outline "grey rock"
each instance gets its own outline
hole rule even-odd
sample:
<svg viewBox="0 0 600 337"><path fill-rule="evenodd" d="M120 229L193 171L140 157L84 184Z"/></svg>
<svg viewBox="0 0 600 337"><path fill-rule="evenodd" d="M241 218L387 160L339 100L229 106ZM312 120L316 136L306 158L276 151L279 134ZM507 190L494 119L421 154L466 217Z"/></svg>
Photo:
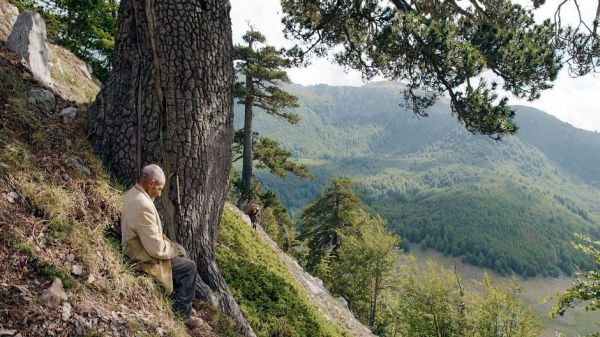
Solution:
<svg viewBox="0 0 600 337"><path fill-rule="evenodd" d="M0 336L14 336L17 332L17 330L1 329L0 330Z"/></svg>
<svg viewBox="0 0 600 337"><path fill-rule="evenodd" d="M42 108L45 112L49 112L53 111L56 105L56 100L54 95L51 91L44 89L35 89L30 92L28 99L28 102L33 105L36 105Z"/></svg>
<svg viewBox="0 0 600 337"><path fill-rule="evenodd" d="M70 263L74 261L75 259L75 255L71 253L66 255L66 260Z"/></svg>
<svg viewBox="0 0 600 337"><path fill-rule="evenodd" d="M82 275L83 271L83 267L80 265L73 265L72 268L72 273L77 276L78 276Z"/></svg>
<svg viewBox="0 0 600 337"><path fill-rule="evenodd" d="M42 84L49 87L52 85L52 80L48 60L48 51L46 29L45 23L40 14L32 11L25 11L19 15L7 40L6 45L8 49L21 56L28 64L36 80Z"/></svg>
<svg viewBox="0 0 600 337"><path fill-rule="evenodd" d="M62 320L64 321L68 321L70 318L72 314L72 309L71 305L67 302L63 302L62 311Z"/></svg>
<svg viewBox="0 0 600 337"><path fill-rule="evenodd" d="M74 107L68 107L63 109L62 109L59 115L62 116L65 121L70 120L72 120L76 118L78 111L78 109Z"/></svg>
<svg viewBox="0 0 600 337"><path fill-rule="evenodd" d="M89 275L87 281L85 281L89 284L91 284L95 282L96 280L96 279L93 275Z"/></svg>
<svg viewBox="0 0 600 337"><path fill-rule="evenodd" d="M63 287L62 282L59 278L55 278L53 283L49 288L44 290L41 296L41 300L46 306L51 307L55 307L68 300L68 296Z"/></svg>
<svg viewBox="0 0 600 337"><path fill-rule="evenodd" d="M81 172L87 176L91 176L91 172L89 168L86 167L83 161L80 157L74 156L70 158L71 163L75 169L79 170Z"/></svg>

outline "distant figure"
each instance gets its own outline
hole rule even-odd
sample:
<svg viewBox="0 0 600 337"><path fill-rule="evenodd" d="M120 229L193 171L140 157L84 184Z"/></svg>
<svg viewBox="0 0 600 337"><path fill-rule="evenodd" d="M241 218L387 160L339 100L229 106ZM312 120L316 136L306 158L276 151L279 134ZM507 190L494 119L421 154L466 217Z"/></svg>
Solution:
<svg viewBox="0 0 600 337"><path fill-rule="evenodd" d="M154 203L155 199L161 196L161 192L166 182L165 174L159 166L153 164L143 167L138 182L127 193L123 204L121 222L123 251L135 265L144 272L156 279L164 288L166 292L173 300L173 310L186 320L186 324L190 330L202 326L202 320L192 316L192 302L195 297L195 288L197 269L195 262L188 258L186 253L182 246L169 240L163 233L162 224Z"/></svg>
<svg viewBox="0 0 600 337"><path fill-rule="evenodd" d="M255 231L260 215L260 208L257 204L251 203L246 207L245 214L249 216L252 224L252 227Z"/></svg>

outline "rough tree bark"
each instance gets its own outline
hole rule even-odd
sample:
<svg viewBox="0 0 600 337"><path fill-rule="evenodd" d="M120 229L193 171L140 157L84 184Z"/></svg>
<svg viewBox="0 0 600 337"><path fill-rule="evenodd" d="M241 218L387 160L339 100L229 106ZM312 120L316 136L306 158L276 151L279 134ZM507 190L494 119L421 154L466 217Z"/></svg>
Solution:
<svg viewBox="0 0 600 337"><path fill-rule="evenodd" d="M118 19L119 26L113 72L90 109L91 140L107 168L128 187L134 182L141 166L150 163L158 163L164 170L168 178L159 207L170 237L182 243L197 264L201 282L197 288L201 297L217 305L237 322L239 330L246 336L255 336L231 294L214 260L214 245L224 202L231 160L233 102L232 93L233 77L230 7L229 0L123 0L120 4ZM174 187L179 179L180 193Z"/></svg>

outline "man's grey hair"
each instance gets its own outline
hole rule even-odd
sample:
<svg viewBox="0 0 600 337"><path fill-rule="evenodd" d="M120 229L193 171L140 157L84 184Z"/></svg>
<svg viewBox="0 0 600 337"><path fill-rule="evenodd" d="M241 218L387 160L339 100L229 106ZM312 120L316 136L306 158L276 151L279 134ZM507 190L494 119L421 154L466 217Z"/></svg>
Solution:
<svg viewBox="0 0 600 337"><path fill-rule="evenodd" d="M139 180L142 181L154 180L160 183L165 183L166 179L165 175L163 171L158 165L154 164L150 164L145 166L144 166L141 171Z"/></svg>

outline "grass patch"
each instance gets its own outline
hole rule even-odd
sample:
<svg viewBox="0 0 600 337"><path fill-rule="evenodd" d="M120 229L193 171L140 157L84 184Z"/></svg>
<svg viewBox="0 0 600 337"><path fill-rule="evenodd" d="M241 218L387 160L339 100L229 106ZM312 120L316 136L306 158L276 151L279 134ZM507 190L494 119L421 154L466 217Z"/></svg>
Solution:
<svg viewBox="0 0 600 337"><path fill-rule="evenodd" d="M22 242L14 245L13 248L15 251L25 255L29 258L33 260L37 260L33 246L31 243L26 243Z"/></svg>
<svg viewBox="0 0 600 337"><path fill-rule="evenodd" d="M278 336L285 337L308 336L312 337L325 336L344 336L341 328L326 320L307 296L270 247L256 237L255 233L230 210L225 207L219 234L219 245L217 249L217 259L219 267L246 317L259 337Z"/></svg>
<svg viewBox="0 0 600 337"><path fill-rule="evenodd" d="M12 142L12 143L4 145L0 143L0 177L10 175L20 171L25 171L30 170L33 164L31 155L27 148L16 142Z"/></svg>
<svg viewBox="0 0 600 337"><path fill-rule="evenodd" d="M2 99L0 101L4 100L8 103L9 109L7 116L10 120L20 125L28 127L35 130L41 128L41 122L35 113L35 112L29 109L27 99L29 89L22 79L14 76L8 72L0 69L0 88L2 91Z"/></svg>
<svg viewBox="0 0 600 337"><path fill-rule="evenodd" d="M49 220L49 223L57 230L66 226L70 215L75 205L72 196L62 186L56 185L51 181L50 182L44 174L32 174L29 179L22 183L20 191L21 196L29 202L31 207L36 209L43 213L42 215Z"/></svg>
<svg viewBox="0 0 600 337"><path fill-rule="evenodd" d="M49 150L50 148L50 140L47 133L46 132L42 130L37 130L39 131L35 131L32 135L32 141L35 148L39 150Z"/></svg>
<svg viewBox="0 0 600 337"><path fill-rule="evenodd" d="M69 223L68 219L66 219L61 216L53 218L49 223L48 227L50 231L48 237L49 241L58 241L64 239L72 233L73 226Z"/></svg>
<svg viewBox="0 0 600 337"><path fill-rule="evenodd" d="M39 274L48 279L52 280L57 277L61 279L63 286L67 289L72 289L77 290L80 286L79 282L73 278L67 270L58 267L46 261L37 261L36 268Z"/></svg>

